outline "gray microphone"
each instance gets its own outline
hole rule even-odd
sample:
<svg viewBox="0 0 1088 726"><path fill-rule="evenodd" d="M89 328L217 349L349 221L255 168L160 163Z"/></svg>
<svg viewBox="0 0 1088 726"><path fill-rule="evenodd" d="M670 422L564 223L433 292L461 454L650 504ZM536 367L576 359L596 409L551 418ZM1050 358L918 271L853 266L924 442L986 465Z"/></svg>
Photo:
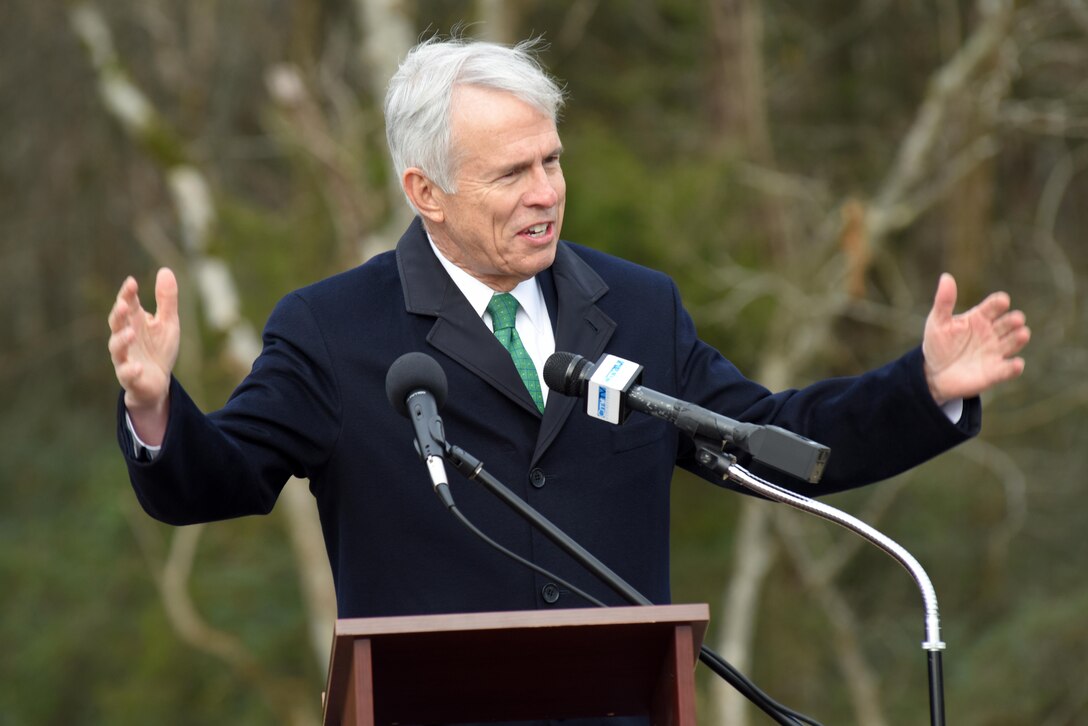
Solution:
<svg viewBox="0 0 1088 726"><path fill-rule="evenodd" d="M698 406L652 390L640 385L642 366L611 355L604 355L595 365L580 355L557 351L545 362L544 379L549 388L561 394L586 399L588 416L621 425L631 411L638 411L668 421L687 434L723 442L749 454L756 460L789 475L816 484L822 476L830 451L828 447L777 426L743 423Z"/></svg>
<svg viewBox="0 0 1088 726"><path fill-rule="evenodd" d="M426 465L436 491L448 484L444 464L445 433L439 411L445 401L447 393L447 379L441 366L431 356L418 352L410 352L399 357L388 369L386 381L386 392L391 405L402 415L408 418L413 426L419 453Z"/></svg>

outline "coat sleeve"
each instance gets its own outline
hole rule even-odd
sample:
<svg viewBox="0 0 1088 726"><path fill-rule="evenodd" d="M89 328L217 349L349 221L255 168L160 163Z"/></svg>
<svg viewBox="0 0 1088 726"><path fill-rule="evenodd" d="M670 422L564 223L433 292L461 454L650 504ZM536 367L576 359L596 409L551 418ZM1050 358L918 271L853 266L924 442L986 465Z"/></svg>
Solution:
<svg viewBox="0 0 1088 726"><path fill-rule="evenodd" d="M698 339L693 323L673 286L676 334L676 385L683 398L741 421L778 426L827 445L831 451L822 481L813 486L755 463L752 471L799 492L814 496L856 487L894 476L922 463L979 433L982 407L977 397L966 401L961 419L954 424L934 401L925 382L922 352L917 347L892 362L858 376L827 379L802 388L773 393L749 380L717 350ZM683 443L678 464L706 477L693 459L694 448L687 442ZM752 463L740 455L742 466Z"/></svg>
<svg viewBox="0 0 1088 726"><path fill-rule="evenodd" d="M333 448L341 426L340 391L318 322L303 299L293 294L279 303L268 321L263 335L264 347L252 369L221 410L205 416L176 379L171 380L169 420L161 451L153 461L140 461L135 456L124 417L123 394L118 402L118 437L136 496L147 513L164 522L181 525L270 512L289 476L305 477L319 469Z"/></svg>

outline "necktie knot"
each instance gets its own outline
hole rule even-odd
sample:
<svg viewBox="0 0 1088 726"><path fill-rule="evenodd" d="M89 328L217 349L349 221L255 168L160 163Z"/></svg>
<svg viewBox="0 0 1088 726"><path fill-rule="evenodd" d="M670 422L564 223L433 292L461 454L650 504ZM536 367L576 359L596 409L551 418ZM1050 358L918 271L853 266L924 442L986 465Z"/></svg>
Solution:
<svg viewBox="0 0 1088 726"><path fill-rule="evenodd" d="M487 309L492 318L494 332L498 333L515 327L516 315L519 304L516 298L508 293L495 293L488 304Z"/></svg>

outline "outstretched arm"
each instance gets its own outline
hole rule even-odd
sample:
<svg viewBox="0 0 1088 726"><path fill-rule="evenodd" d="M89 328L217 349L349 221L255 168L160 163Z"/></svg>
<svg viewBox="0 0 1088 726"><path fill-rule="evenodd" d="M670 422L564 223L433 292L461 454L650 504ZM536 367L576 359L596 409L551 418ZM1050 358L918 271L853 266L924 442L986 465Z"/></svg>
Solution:
<svg viewBox="0 0 1088 726"><path fill-rule="evenodd" d="M177 358L180 336L177 280L170 269L159 269L155 287L156 311L153 315L142 308L138 295L138 286L134 278L129 277L123 282L108 318L111 334L108 346L118 381L125 391L124 401L137 435L149 445L160 445L165 432L169 410L169 389L172 370Z"/></svg>
<svg viewBox="0 0 1088 726"><path fill-rule="evenodd" d="M953 314L957 296L957 287L953 277L946 273L941 275L933 306L926 322L922 348L925 361L925 375L931 393L938 404L957 398L970 398L980 394L998 383L1018 377L1024 371L1025 361L1017 355L1030 340L1030 330L1026 324L1025 316L1020 310L1010 310L1010 297L1004 292L993 293L976 306L958 316Z"/></svg>

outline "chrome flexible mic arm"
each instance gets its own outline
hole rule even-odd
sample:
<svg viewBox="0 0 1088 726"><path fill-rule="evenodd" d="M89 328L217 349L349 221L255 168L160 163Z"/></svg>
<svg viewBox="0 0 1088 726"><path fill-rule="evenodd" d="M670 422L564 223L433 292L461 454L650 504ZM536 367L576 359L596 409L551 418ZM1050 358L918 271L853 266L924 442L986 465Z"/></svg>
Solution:
<svg viewBox="0 0 1088 726"><path fill-rule="evenodd" d="M929 577L919 562L904 547L866 523L838 509L796 493L758 477L736 463L736 458L721 451L718 443L696 440L698 462L725 479L729 479L766 498L817 516L846 528L878 547L902 565L917 583L922 596L925 612L924 626L925 640L921 645L927 653L929 676L931 726L944 726L942 654L946 644L941 641L939 611L935 590Z"/></svg>

